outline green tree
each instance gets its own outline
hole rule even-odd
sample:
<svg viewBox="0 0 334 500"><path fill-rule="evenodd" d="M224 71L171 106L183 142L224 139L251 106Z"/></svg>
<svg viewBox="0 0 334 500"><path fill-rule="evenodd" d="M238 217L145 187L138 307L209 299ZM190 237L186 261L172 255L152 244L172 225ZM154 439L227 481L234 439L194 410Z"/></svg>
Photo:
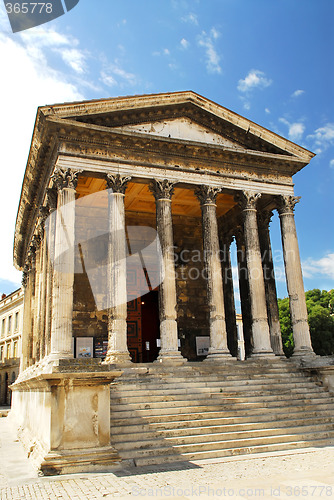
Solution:
<svg viewBox="0 0 334 500"><path fill-rule="evenodd" d="M318 289L314 289L306 292L305 296L308 314L308 320L313 348L316 354L323 355L330 355L334 354L334 290L328 291ZM283 348L286 355L289 357L293 354L293 338L291 320L289 308L289 298L278 299L280 321L282 334Z"/></svg>
<svg viewBox="0 0 334 500"><path fill-rule="evenodd" d="M289 307L289 301L288 297L283 299L278 299L279 315L282 336L283 350L286 356L289 357L293 354L294 347L292 327L290 312Z"/></svg>

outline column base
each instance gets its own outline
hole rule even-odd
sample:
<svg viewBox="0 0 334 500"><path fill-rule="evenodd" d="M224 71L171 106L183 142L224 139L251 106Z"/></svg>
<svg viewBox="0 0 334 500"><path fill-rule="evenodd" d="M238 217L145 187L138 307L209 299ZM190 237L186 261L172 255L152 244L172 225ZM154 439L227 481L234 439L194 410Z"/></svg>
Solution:
<svg viewBox="0 0 334 500"><path fill-rule="evenodd" d="M212 349L210 348L207 356L204 362L207 362L219 360L227 361L230 360L236 360L236 358L232 357L231 353L227 350L223 349Z"/></svg>
<svg viewBox="0 0 334 500"><path fill-rule="evenodd" d="M124 352L107 352L106 358L104 359L103 364L108 364L127 365L132 364L132 361L130 355L128 351Z"/></svg>
<svg viewBox="0 0 334 500"><path fill-rule="evenodd" d="M252 352L250 357L253 358L259 358L268 357L273 358L275 357L275 353L271 350L265 349L267 350L255 350Z"/></svg>
<svg viewBox="0 0 334 500"><path fill-rule="evenodd" d="M307 357L312 356L316 356L316 355L312 349L310 347L306 346L305 347L301 347L297 349L295 349L292 356L294 357L298 357L307 356Z"/></svg>
<svg viewBox="0 0 334 500"><path fill-rule="evenodd" d="M186 363L187 363L187 359L183 357L179 351L168 351L164 352L160 352L159 356L158 357L154 362L154 363L158 363L174 365L182 365Z"/></svg>

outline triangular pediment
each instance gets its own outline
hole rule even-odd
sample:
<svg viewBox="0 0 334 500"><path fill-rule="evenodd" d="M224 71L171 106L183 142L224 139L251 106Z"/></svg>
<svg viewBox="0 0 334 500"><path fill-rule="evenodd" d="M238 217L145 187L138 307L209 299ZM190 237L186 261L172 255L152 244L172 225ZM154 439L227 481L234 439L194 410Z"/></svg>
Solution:
<svg viewBox="0 0 334 500"><path fill-rule="evenodd" d="M160 94L129 96L40 107L40 113L51 120L56 118L92 126L96 126L126 133L143 134L157 137L183 140L231 148L240 151L249 150L253 152L266 153L289 157L308 162L315 155L307 150L214 102L191 91Z"/></svg>
<svg viewBox="0 0 334 500"><path fill-rule="evenodd" d="M193 121L187 117L181 117L179 118L163 120L129 125L129 124L119 127L115 127L112 129L130 133L133 132L161 137L183 140L208 144L214 144L236 149L245 150L240 144L212 131L212 130Z"/></svg>

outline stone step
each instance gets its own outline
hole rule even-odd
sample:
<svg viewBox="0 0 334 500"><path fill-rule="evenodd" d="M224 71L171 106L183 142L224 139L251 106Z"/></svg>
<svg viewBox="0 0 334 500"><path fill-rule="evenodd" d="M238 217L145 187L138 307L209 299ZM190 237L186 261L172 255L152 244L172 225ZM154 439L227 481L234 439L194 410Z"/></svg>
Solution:
<svg viewBox="0 0 334 500"><path fill-rule="evenodd" d="M268 399L282 399L298 397L309 397L314 394L319 398L328 398L328 394L317 389L319 388L297 387L284 387L273 391L264 387L262 390L240 391L232 391L212 389L203 390L179 391L172 392L171 390L165 392L164 390L147 392L143 391L136 391L130 396L125 392L120 391L111 395L111 405L132 403L131 404L146 402L152 402L185 401L197 399L229 398L247 399L253 401L263 398Z"/></svg>
<svg viewBox="0 0 334 500"><path fill-rule="evenodd" d="M214 374L203 376L194 373L186 377L179 377L176 375L169 374L164 377L158 376L150 376L147 378L125 378L119 377L111 386L123 385L124 390L132 390L134 386L157 388L157 386L162 386L171 385L174 387L186 385L189 386L206 385L214 383L219 384L223 382L226 384L229 383L237 385L242 381L242 385L252 382L257 383L265 382L282 383L292 380L299 382L311 381L310 378L298 373L287 373L285 374L281 372L277 374L273 373L249 374L245 374L241 373L237 375L236 374L224 375Z"/></svg>
<svg viewBox="0 0 334 500"><path fill-rule="evenodd" d="M328 428L334 428L334 416L326 418L305 418L266 422L248 422L236 423L226 422L222 424L215 424L207 425L207 421L196 421L194 426L186 425L190 422L182 422L182 426L174 427L169 427L167 422L164 426L157 424L150 424L138 426L136 425L117 427L113 426L112 431L112 440L116 443L120 442L137 441L139 437L141 441L150 440L152 436L167 437L188 437L195 436L199 434L202 436L210 434L210 435L229 432L242 433L253 431L266 432L264 431L275 432L283 432L290 428L299 428L303 427L303 430L308 427L318 430L320 426L328 426Z"/></svg>
<svg viewBox="0 0 334 500"><path fill-rule="evenodd" d="M134 448L127 450L120 450L120 454L123 459L135 458L153 455L158 455L192 453L217 450L223 450L241 447L251 447L262 445L277 444L281 443L294 442L309 442L315 440L325 439L330 440L334 439L334 430L328 430L326 431L313 431L309 433L297 433L285 434L274 436L250 437L238 439L226 439L214 441L209 439L198 443L182 444L172 443L165 440L161 442L152 440L150 447Z"/></svg>
<svg viewBox="0 0 334 500"><path fill-rule="evenodd" d="M143 433L149 429L153 431L158 430L167 430L202 427L208 427L212 426L225 428L230 425L241 426L241 427L254 424L261 426L268 425L274 421L276 425L285 426L289 420L300 421L315 419L326 419L331 422L334 417L333 410L321 411L314 410L306 412L302 409L297 412L260 414L256 414L251 416L240 416L236 417L234 413L230 416L222 416L221 412L214 412L202 414L184 414L162 417L154 417L153 421L151 417L137 418L135 417L127 420L125 425L124 419L118 420L112 420L112 434L138 431Z"/></svg>
<svg viewBox="0 0 334 500"><path fill-rule="evenodd" d="M132 411L141 412L149 410L156 410L160 412L173 409L176 411L186 406L189 411L191 407L202 407L202 411L206 411L205 408L219 408L223 411L231 409L247 411L253 408L259 408L263 407L267 408L280 406L281 407L288 407L291 405L295 406L305 404L310 404L312 405L324 403L334 406L333 400L325 397L321 394L316 397L310 398L302 394L298 395L294 394L254 397L226 397L220 393L216 394L210 394L210 397L202 398L200 397L187 400L186 405L183 399L178 399L175 400L169 399L157 401L147 401L135 402L128 401L111 402L111 413L127 413Z"/></svg>
<svg viewBox="0 0 334 500"><path fill-rule="evenodd" d="M299 441L289 441L282 443L259 445L248 447L243 446L221 450L214 450L203 452L178 453L167 455L163 455L143 457L138 457L133 459L134 464L139 467L143 466L154 465L162 463L171 463L181 461L185 462L211 459L245 455L263 453L274 452L297 449L301 449L309 447L319 447L328 446L333 444L333 440L329 439L314 439L307 443Z"/></svg>
<svg viewBox="0 0 334 500"><path fill-rule="evenodd" d="M149 404L147 408L140 409L131 407L131 405L125 405L121 411L118 404L118 409L112 408L111 415L111 420L128 419L135 417L143 417L148 416L156 418L169 418L175 416L179 416L182 414L189 414L194 413L203 415L203 412L216 412L221 415L223 411L225 416L237 416L242 415L246 412L250 415L250 411L254 415L258 413L264 413L264 407L266 413L281 411L283 407L286 408L286 413L300 409L300 411L317 410L329 410L334 411L334 404L323 402L327 400L312 400L308 402L302 401L298 402L294 400L294 405L290 402L285 403L276 401L269 404L256 403L250 404L245 403L229 405L225 404L215 405L198 405L196 401L194 406L188 405L186 409L181 406L173 406L169 403L166 407L161 407L151 408Z"/></svg>
<svg viewBox="0 0 334 500"><path fill-rule="evenodd" d="M300 428L295 426L287 428L269 428L236 432L213 432L209 434L194 434L186 436L181 436L155 435L152 440L152 432L147 439L143 436L137 433L135 441L128 441L113 439L112 441L119 451L145 449L168 446L173 446L203 444L219 442L220 443L227 441L242 441L246 442L249 439L263 439L282 436L291 435L311 434L314 432L327 432L334 431L334 423L319 425L315 428L311 426L303 426Z"/></svg>
<svg viewBox="0 0 334 500"><path fill-rule="evenodd" d="M149 383L143 386L134 383L131 388L125 388L122 384L116 385L111 388L110 394L111 398L118 394L130 397L144 394L157 394L161 393L166 394L191 394L198 391L205 392L209 392L213 390L232 391L245 392L266 390L275 391L282 391L290 389L295 389L299 388L314 391L322 390L312 382L291 380L282 382L277 382L258 380L260 381L247 381L242 384L232 384L228 382L220 382L193 383L174 386L170 384L158 384L151 387Z"/></svg>

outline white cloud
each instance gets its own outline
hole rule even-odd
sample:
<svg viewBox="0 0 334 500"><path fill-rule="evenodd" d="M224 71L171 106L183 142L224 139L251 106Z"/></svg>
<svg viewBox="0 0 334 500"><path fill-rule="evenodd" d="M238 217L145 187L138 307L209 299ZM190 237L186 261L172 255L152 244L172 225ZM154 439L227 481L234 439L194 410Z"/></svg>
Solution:
<svg viewBox="0 0 334 500"><path fill-rule="evenodd" d="M168 48L165 48L163 51L164 55L170 55L170 52Z"/></svg>
<svg viewBox="0 0 334 500"><path fill-rule="evenodd" d="M301 140L303 136L305 130L305 126L303 123L299 122L290 123L289 121L284 118L281 118L278 120L288 126L288 136L290 140L294 141Z"/></svg>
<svg viewBox="0 0 334 500"><path fill-rule="evenodd" d="M101 80L104 84L110 87L117 86L121 86L128 85L132 86L137 84L137 80L135 75L124 70L120 65L119 61L115 60L114 64L110 64L103 70L102 70L100 74Z"/></svg>
<svg viewBox="0 0 334 500"><path fill-rule="evenodd" d="M199 23L198 24L198 19L197 15L193 13L190 13L186 16L182 17L182 21L184 22L188 22L197 26Z"/></svg>
<svg viewBox="0 0 334 500"><path fill-rule="evenodd" d="M334 170L334 160L333 158L330 162L330 168L333 168Z"/></svg>
<svg viewBox="0 0 334 500"><path fill-rule="evenodd" d="M329 147L334 144L334 123L328 123L321 127L315 130L314 134L307 136L307 139L312 141L314 146L313 147L315 153L319 154L326 150Z"/></svg>
<svg viewBox="0 0 334 500"><path fill-rule="evenodd" d="M330 279L334 279L334 253L329 253L319 260L315 260L311 258L308 259L302 263L303 274L305 278L314 278L320 275L324 275Z"/></svg>
<svg viewBox="0 0 334 500"><path fill-rule="evenodd" d="M238 83L238 90L242 92L247 92L252 90L256 88L262 89L267 87L272 84L272 80L268 79L262 71L258 70L251 70L245 78L246 79L240 79Z"/></svg>
<svg viewBox="0 0 334 500"><path fill-rule="evenodd" d="M208 35L204 30L201 34L198 41L198 45L205 48L206 56L206 64L207 68L210 73L216 73L220 74L222 70L220 64L220 57L217 52L214 45L214 41L219 37L218 31L213 27Z"/></svg>
<svg viewBox="0 0 334 500"><path fill-rule="evenodd" d="M53 69L48 63L43 48L65 43L65 37L55 31L48 30L47 40L42 41L42 37L34 30L30 30L30 36L26 35L19 37L14 37L10 34L5 32L0 33L0 63L3 73L0 82L1 95L6 97L2 99L1 110L3 119L7 124L2 129L2 142L5 146L0 149L0 163L2 167L2 181L0 185L0 197L3 211L6 215L1 218L0 275L0 279L7 280L15 283L20 282L20 275L12 265L12 252L15 222L23 176L26 164L37 107L41 105L59 102L81 100L83 96L75 84L69 82L64 74ZM32 40L40 37L41 44L37 50L33 50Z"/></svg>
<svg viewBox="0 0 334 500"><path fill-rule="evenodd" d="M190 44L189 41L188 41L184 38L183 37L180 43L180 44L183 49L187 49L188 48Z"/></svg>
<svg viewBox="0 0 334 500"><path fill-rule="evenodd" d="M61 52L61 56L66 64L68 64L76 73L81 74L85 73L86 72L86 68L85 55L80 51L76 49L66 49L62 51Z"/></svg>
<svg viewBox="0 0 334 500"><path fill-rule="evenodd" d="M117 86L117 82L113 76L107 74L103 71L101 71L101 81L106 85L110 87L112 87Z"/></svg>
<svg viewBox="0 0 334 500"><path fill-rule="evenodd" d="M270 114L271 112L269 108L265 108L265 113Z"/></svg>
<svg viewBox="0 0 334 500"><path fill-rule="evenodd" d="M64 46L68 45L72 46L76 46L80 43L77 39L63 34L56 31L52 28L42 26L25 31L20 33L20 37L26 47L27 46L32 45L42 47L58 47L62 45Z"/></svg>
<svg viewBox="0 0 334 500"><path fill-rule="evenodd" d="M298 97L305 93L305 91L300 89L298 90L297 90L294 92L293 93L291 97L296 98L294 97Z"/></svg>

